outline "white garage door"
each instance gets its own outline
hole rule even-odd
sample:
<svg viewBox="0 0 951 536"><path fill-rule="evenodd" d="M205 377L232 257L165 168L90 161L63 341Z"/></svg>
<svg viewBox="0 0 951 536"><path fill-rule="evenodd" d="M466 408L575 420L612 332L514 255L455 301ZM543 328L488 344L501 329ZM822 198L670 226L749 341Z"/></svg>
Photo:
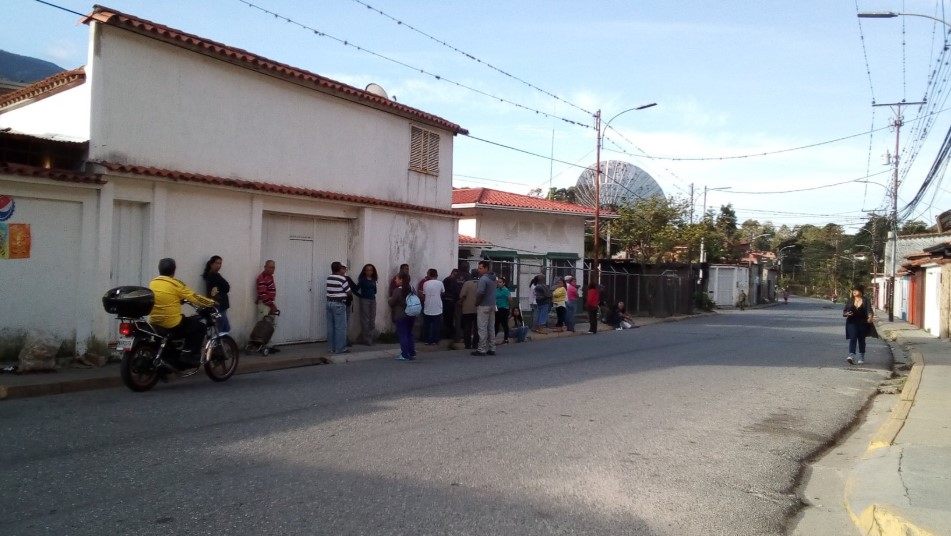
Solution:
<svg viewBox="0 0 951 536"><path fill-rule="evenodd" d="M309 342L326 339L325 293L324 288L326 278L330 273L330 265L334 260L348 264L349 225L347 221L321 219L283 214L265 214L263 222L263 238L261 266L268 258L276 262L275 282L277 289L277 303L282 312L277 329L272 339L273 343Z"/></svg>

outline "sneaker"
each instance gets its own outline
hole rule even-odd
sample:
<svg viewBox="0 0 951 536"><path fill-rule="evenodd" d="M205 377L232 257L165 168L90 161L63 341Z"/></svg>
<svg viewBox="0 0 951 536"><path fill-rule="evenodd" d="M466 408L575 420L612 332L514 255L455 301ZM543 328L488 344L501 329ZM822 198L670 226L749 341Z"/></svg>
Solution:
<svg viewBox="0 0 951 536"><path fill-rule="evenodd" d="M616 331L621 331L624 329L622 328L618 327L620 328L615 328Z"/></svg>
<svg viewBox="0 0 951 536"><path fill-rule="evenodd" d="M280 351L280 349L276 347L268 347L269 353L279 353Z"/></svg>
<svg viewBox="0 0 951 536"><path fill-rule="evenodd" d="M486 355L493 356L497 354L495 353L497 352L489 350Z"/></svg>
<svg viewBox="0 0 951 536"><path fill-rule="evenodd" d="M401 354L396 357L393 359L400 361L406 361L411 360L411 359L404 356L404 355Z"/></svg>
<svg viewBox="0 0 951 536"><path fill-rule="evenodd" d="M338 354L348 353L350 352L350 348L349 347L345 347L344 349L337 353L340 353Z"/></svg>
<svg viewBox="0 0 951 536"><path fill-rule="evenodd" d="M847 356L847 361L850 365L854 364L854 354L849 354L848 358Z"/></svg>
<svg viewBox="0 0 951 536"><path fill-rule="evenodd" d="M476 356L480 356L478 357L486 356L487 354L483 352L478 351L474 351L469 355Z"/></svg>
<svg viewBox="0 0 951 536"><path fill-rule="evenodd" d="M863 364L865 363L864 359L861 359L861 358L856 361L856 364Z"/></svg>

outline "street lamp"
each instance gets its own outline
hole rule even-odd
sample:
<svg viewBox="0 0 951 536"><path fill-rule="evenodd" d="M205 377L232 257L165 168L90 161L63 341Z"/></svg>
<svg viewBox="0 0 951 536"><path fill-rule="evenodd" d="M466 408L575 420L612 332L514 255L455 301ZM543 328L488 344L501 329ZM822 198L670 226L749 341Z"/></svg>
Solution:
<svg viewBox="0 0 951 536"><path fill-rule="evenodd" d="M798 246L798 244L792 244L781 248L778 252L779 256L780 274L780 279L783 280L784 265L783 261L784 257L783 251L787 249L793 248Z"/></svg>
<svg viewBox="0 0 951 536"><path fill-rule="evenodd" d="M655 106L657 103L650 103L621 111L606 122L603 129L601 126L601 109L595 114L597 139L596 156L595 204L594 237L593 242L594 248L593 263L595 271L595 281L600 284L599 236L600 230L600 192L601 176L600 155L603 137L603 133L614 119L627 112L641 110Z"/></svg>

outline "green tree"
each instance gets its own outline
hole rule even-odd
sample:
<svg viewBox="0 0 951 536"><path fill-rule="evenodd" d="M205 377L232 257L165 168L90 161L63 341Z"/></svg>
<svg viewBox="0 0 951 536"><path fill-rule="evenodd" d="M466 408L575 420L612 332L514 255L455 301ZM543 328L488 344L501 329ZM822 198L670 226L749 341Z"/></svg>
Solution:
<svg viewBox="0 0 951 536"><path fill-rule="evenodd" d="M929 231L929 227L926 223L919 220L916 220L903 223L899 230L899 234L902 235L921 234Z"/></svg>
<svg viewBox="0 0 951 536"><path fill-rule="evenodd" d="M576 189L574 185L567 188L550 188L547 198L550 200L567 202L570 203L576 203Z"/></svg>
<svg viewBox="0 0 951 536"><path fill-rule="evenodd" d="M686 218L688 207L686 202L669 198L653 197L639 200L617 208L619 218L610 223L612 235L631 258L643 263L656 263L674 260L677 247L684 245L684 235L682 231L687 223Z"/></svg>

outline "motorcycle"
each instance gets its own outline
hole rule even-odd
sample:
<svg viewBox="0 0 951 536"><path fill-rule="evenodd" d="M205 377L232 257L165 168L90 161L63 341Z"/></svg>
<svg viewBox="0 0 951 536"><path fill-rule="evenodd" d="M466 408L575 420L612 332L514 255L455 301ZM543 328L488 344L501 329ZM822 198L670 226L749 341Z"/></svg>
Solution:
<svg viewBox="0 0 951 536"><path fill-rule="evenodd" d="M190 377L203 368L210 379L216 382L224 382L237 371L239 356L238 344L228 335L218 334L217 321L221 315L215 307L201 307L186 301L185 303L195 308L199 321L205 325L206 333L201 349L198 362L192 365L180 363L179 356L185 345L184 338L172 336L167 329L153 325L145 318L151 311L154 304L154 295L150 289L143 287L124 286L109 290L102 298L103 305L107 313L117 315L119 322L119 334L116 350L122 352L120 370L123 383L132 391L141 392L150 390L161 379L172 373L180 377Z"/></svg>

